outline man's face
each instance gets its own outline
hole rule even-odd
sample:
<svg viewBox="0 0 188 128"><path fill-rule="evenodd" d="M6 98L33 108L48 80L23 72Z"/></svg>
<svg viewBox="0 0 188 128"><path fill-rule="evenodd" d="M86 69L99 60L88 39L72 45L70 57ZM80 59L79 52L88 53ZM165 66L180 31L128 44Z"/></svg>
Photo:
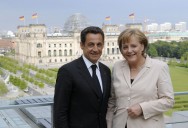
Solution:
<svg viewBox="0 0 188 128"><path fill-rule="evenodd" d="M103 38L101 34L97 34L89 33L86 35L86 39L85 43L82 43L81 41L80 46L83 51L84 56L90 61L93 63L96 63L100 57L101 56L104 45Z"/></svg>

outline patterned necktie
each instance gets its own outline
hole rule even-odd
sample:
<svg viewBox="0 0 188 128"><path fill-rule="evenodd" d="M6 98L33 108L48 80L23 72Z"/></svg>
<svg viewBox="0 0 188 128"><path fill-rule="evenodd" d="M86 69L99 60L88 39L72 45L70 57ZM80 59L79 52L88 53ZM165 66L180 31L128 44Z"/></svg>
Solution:
<svg viewBox="0 0 188 128"><path fill-rule="evenodd" d="M91 66L92 70L93 74L92 72L92 77L94 81L97 88L100 92L102 94L101 88L98 78L96 74L96 70L97 66L95 65L93 65Z"/></svg>

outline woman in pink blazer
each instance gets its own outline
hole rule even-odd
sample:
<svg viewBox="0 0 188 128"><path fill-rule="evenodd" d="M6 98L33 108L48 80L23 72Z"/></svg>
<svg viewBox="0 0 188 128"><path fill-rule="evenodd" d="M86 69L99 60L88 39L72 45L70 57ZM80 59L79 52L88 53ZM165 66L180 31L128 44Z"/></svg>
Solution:
<svg viewBox="0 0 188 128"><path fill-rule="evenodd" d="M165 128L163 113L164 112L173 107L174 101L174 96L173 89L169 72L168 65L164 62L158 60L152 59L146 55L146 50L148 46L148 41L145 35L140 30L136 29L127 29L119 35L118 42L119 48L122 54L125 59L120 61L116 62L113 68L112 75L112 86L111 97L109 101L107 116L107 120L108 128Z"/></svg>

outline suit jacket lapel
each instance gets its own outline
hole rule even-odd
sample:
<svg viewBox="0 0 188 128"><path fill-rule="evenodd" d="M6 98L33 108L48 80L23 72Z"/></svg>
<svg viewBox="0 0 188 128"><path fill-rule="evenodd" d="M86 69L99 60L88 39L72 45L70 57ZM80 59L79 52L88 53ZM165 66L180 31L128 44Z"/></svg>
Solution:
<svg viewBox="0 0 188 128"><path fill-rule="evenodd" d="M105 75L107 75L101 64L99 63L100 72L102 81L103 91L103 99L105 96L106 92L106 88L107 84L106 86L107 82L107 76Z"/></svg>
<svg viewBox="0 0 188 128"><path fill-rule="evenodd" d="M130 76L130 70L128 65L126 61L123 61L122 65L121 66L124 77L126 82L129 87L131 87Z"/></svg>
<svg viewBox="0 0 188 128"><path fill-rule="evenodd" d="M148 70L151 66L151 60L148 55L146 58L145 66L143 68L138 74L133 82L132 86L134 86L134 83L144 75Z"/></svg>
<svg viewBox="0 0 188 128"><path fill-rule="evenodd" d="M90 87L97 96L98 97L100 97L100 93L94 84L95 83L90 81L94 81L93 80L90 74L84 61L82 57L80 57L79 60L78 66L80 75L82 75L84 80L86 80L87 84L89 87L89 89Z"/></svg>

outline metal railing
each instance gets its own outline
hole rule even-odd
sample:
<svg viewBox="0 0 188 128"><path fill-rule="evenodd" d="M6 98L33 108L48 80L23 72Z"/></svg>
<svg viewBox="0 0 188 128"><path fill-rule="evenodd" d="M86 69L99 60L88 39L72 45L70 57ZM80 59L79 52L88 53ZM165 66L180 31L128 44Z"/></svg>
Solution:
<svg viewBox="0 0 188 128"><path fill-rule="evenodd" d="M183 128L187 128L188 124L188 109L186 113L185 113L185 111L183 112L183 111L172 112L175 114L176 114L177 118L176 116L175 118L173 114L170 121L169 119L169 122L166 122L166 128L181 128L179 127ZM174 96L183 96L187 95L188 97L188 91L183 91L185 92L176 92L175 91ZM187 101L188 103L188 99L184 99ZM184 113L186 114L182 114ZM176 102L175 103L176 105Z"/></svg>
<svg viewBox="0 0 188 128"><path fill-rule="evenodd" d="M51 127L53 128L53 102L46 102L42 103L38 103L30 104L26 104L12 105L6 105L0 106L0 110L9 109L14 109L19 108L19 109L23 108L32 107L36 107L47 106L51 106Z"/></svg>
<svg viewBox="0 0 188 128"><path fill-rule="evenodd" d="M23 108L32 107L47 106L51 106L51 127L53 128L53 102L43 102L45 103L40 103L28 104L14 105L8 105L0 106L0 110L9 109L13 109L20 108L18 109ZM188 123L188 120L184 120L182 121L177 121L169 122L165 123L168 125L171 124L174 125L172 124L183 123ZM175 92L174 95L177 96L188 95L188 91L184 92Z"/></svg>
<svg viewBox="0 0 188 128"><path fill-rule="evenodd" d="M175 92L174 94L175 96L182 95L188 95L188 91L184 91L186 92Z"/></svg>

